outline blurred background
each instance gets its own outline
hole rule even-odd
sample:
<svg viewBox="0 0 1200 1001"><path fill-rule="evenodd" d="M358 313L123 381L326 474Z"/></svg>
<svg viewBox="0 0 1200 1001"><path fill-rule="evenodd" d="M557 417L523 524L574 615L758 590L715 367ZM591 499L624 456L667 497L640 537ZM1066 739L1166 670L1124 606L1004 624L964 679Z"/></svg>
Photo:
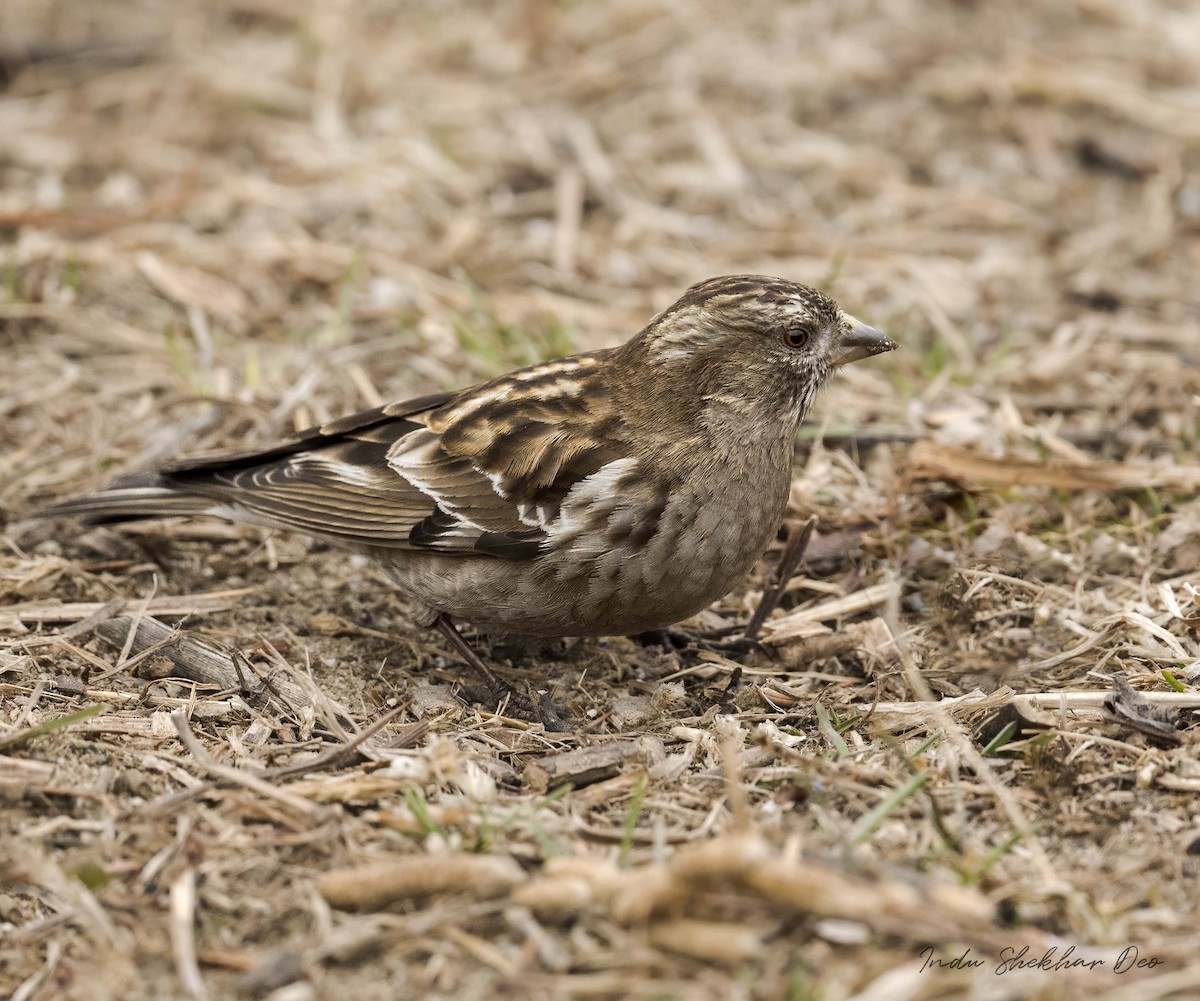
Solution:
<svg viewBox="0 0 1200 1001"><path fill-rule="evenodd" d="M597 2L406 3L258 0L204 2L7 0L0 12L0 260L6 321L52 332L10 361L20 375L7 410L35 440L58 434L35 397L70 392L69 428L118 462L144 448L145 394L264 403L274 430L395 397L461 384L537 358L624 340L691 282L719 273L764 272L819 285L903 342L904 351L854 371L820 411L839 426L878 425L998 448L1037 425L1071 445L1119 456L1196 440L1195 366L1200 338L1200 10L1192 3L1050 2Z"/></svg>
<svg viewBox="0 0 1200 1001"><path fill-rule="evenodd" d="M771 839L893 879L891 902L936 879L1004 925L1163 956L1175 989L1195 991L1195 748L1148 752L1143 736L1096 720L1010 746L988 731L938 745L941 717L874 731L881 702L986 693L1107 691L1117 670L1136 688L1188 699L1200 675L1200 464L1200 4L1186 0L572 0L310 0L1 0L0 17L0 717L6 735L74 710L96 670L119 709L36 741L0 805L0 840L18 847L23 890L0 895L0 933L25 943L0 955L0 980L80 999L177 996L188 913L166 934L168 879L200 867L197 939L215 997L282 944L327 995L392 998L435 985L443 997L566 997L565 970L586 997L965 997L958 970L915 972L919 950L957 931L940 904L902 919L868 905L824 930L802 907L781 926L779 905L752 893L715 906L726 961L620 926L599 903L572 925L516 923L503 903L457 938L441 931L442 899L394 920L382 955L331 966L328 932L355 930L316 899L315 874L370 856L472 844L537 865L549 854L620 857L654 875L670 850L724 829L718 774L744 739L742 810ZM648 733L674 764L634 790L634 770L570 795L543 796L518 770L572 741L478 714L456 695L457 661L412 623L369 568L296 537L208 523L89 531L25 517L50 501L192 450L249 444L380 402L460 386L545 357L622 342L691 283L720 273L762 272L816 285L900 341L901 350L850 368L816 406L797 465L790 520L818 515L817 533L779 611L810 618L766 637L773 655L692 662L618 638L510 666L487 650L514 685L545 684L586 726L581 742ZM334 745L348 716L364 728L391 707L413 707L388 752L428 765L428 782L380 779L325 830L279 831L257 796L187 791L197 769L146 692L174 667L151 658L132 679L88 631L123 600L212 592L224 603L181 607L185 629L348 706L327 729L234 712L195 723L214 756L251 768ZM764 568L698 622L738 630L756 604ZM502 784L495 802L478 803L443 769L460 755ZM1065 973L1004 980L1010 997L1073 998ZM1109 976L1089 1001L1168 994ZM974 740L992 772L959 756ZM194 706L196 691L175 681L176 705ZM715 741L714 718L745 729Z"/></svg>

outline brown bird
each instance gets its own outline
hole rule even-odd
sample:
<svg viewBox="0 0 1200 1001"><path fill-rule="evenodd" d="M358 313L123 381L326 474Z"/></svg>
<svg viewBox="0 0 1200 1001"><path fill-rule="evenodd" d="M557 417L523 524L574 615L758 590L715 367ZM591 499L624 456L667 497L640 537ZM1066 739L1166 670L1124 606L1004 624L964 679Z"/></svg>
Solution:
<svg viewBox="0 0 1200 1001"><path fill-rule="evenodd" d="M768 276L718 277L693 286L626 344L538 364L464 390L388 404L302 432L292 441L265 449L176 462L158 471L123 477L98 493L63 502L48 513L80 516L92 523L203 514L304 532L374 557L414 608L419 623L439 627L470 658L451 622L464 621L494 632L544 637L632 634L667 627L701 610L733 589L775 537L788 497L796 430L818 391L838 366L897 347L890 338L844 313L832 299L808 287Z"/></svg>

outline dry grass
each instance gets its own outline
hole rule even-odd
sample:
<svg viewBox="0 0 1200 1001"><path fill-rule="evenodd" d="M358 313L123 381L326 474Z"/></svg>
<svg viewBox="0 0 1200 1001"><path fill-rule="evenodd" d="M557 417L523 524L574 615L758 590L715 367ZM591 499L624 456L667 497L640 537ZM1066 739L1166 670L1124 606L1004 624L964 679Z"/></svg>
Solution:
<svg viewBox="0 0 1200 1001"><path fill-rule="evenodd" d="M0 11L0 448L0 504L9 519L0 554L0 991L21 998L275 997L1076 998L1198 997L1196 685L1200 682L1200 284L1200 12L1175 2L976 3L431 3L111 0L90 4L8 0ZM495 663L519 689L548 690L579 726L563 736L457 698L458 665L436 639L413 630L377 575L354 560L294 538L210 523L110 531L33 521L39 504L186 450L241 444L378 402L461 384L539 357L621 340L692 280L756 270L819 284L902 342L903 351L857 367L826 397L800 448L791 515L818 528L755 653L725 657L608 640ZM748 619L779 551L745 587L693 625L734 626ZM1089 969L994 972L1006 949L1107 960ZM1157 965L1117 975L1112 962L1130 944ZM982 969L920 968L970 951Z"/></svg>

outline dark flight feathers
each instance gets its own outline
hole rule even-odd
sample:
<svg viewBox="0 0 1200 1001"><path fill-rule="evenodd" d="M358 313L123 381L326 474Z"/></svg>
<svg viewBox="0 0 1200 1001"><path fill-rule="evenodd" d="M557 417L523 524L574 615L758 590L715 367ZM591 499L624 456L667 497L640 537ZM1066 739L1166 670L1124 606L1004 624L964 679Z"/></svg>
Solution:
<svg viewBox="0 0 1200 1001"><path fill-rule="evenodd" d="M404 549L523 560L537 557L562 501L575 484L622 454L616 443L582 434L575 400L548 398L531 411L504 413L505 378L464 392L434 395L371 409L299 433L294 439L265 449L178 460L154 472L121 477L105 490L59 504L47 513L80 517L93 524L148 518L209 514L302 531L356 549ZM593 367L582 357L577 378L586 379Z"/></svg>

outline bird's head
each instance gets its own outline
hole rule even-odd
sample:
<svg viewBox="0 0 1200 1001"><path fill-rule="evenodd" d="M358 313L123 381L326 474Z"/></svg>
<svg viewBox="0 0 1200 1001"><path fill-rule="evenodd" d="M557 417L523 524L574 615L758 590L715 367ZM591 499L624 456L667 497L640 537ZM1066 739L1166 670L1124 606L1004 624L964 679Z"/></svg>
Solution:
<svg viewBox="0 0 1200 1001"><path fill-rule="evenodd" d="M892 338L845 313L833 299L810 287L776 278L748 275L717 277L692 286L677 301L653 319L635 342L644 362L673 392L688 392L709 403L741 409L764 420L774 415L799 422L816 394L838 366L897 348Z"/></svg>

